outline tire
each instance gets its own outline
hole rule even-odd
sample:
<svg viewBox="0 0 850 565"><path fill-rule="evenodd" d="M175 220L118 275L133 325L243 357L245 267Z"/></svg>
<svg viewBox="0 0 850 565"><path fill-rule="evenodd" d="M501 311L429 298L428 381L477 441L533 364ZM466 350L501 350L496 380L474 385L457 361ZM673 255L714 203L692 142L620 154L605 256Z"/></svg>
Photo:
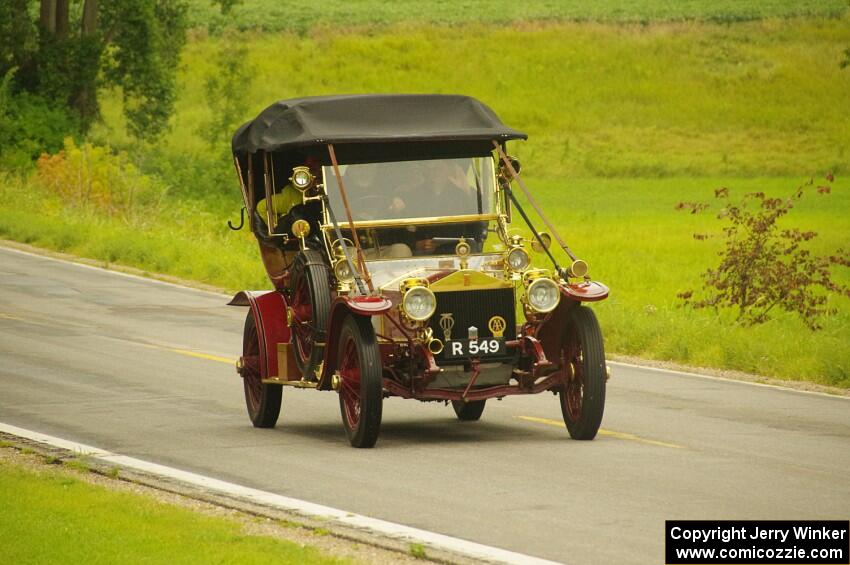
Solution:
<svg viewBox="0 0 850 565"><path fill-rule="evenodd" d="M486 404L486 400L481 400L468 402L462 401L452 401L451 404L459 420L464 421L476 421L480 419Z"/></svg>
<svg viewBox="0 0 850 565"><path fill-rule="evenodd" d="M565 424L572 438L578 440L592 440L596 436L603 417L606 391L606 368L603 338L596 316L591 309L581 306L575 306L568 312L566 329L560 352L561 368L565 371L571 362L576 371L574 377L562 386L559 392L560 405Z"/></svg>
<svg viewBox="0 0 850 565"><path fill-rule="evenodd" d="M382 367L380 353L371 321L368 317L349 315L345 320L341 329L337 359L339 375L339 398L342 421L351 446L361 448L373 447L378 439L382 415L383 388L382 383Z"/></svg>
<svg viewBox="0 0 850 565"><path fill-rule="evenodd" d="M303 378L307 380L315 380L317 370L323 359L324 346L316 343L324 344L331 301L329 278L329 270L320 253L310 248L298 253L293 262L290 284L290 297L292 341L295 353L295 360Z"/></svg>
<svg viewBox="0 0 850 565"><path fill-rule="evenodd" d="M260 428L271 428L275 427L281 409L282 393L282 385L263 384L260 366L260 343L255 320L253 314L249 311L245 323L243 337L243 352L241 373L247 409L249 417L254 426Z"/></svg>

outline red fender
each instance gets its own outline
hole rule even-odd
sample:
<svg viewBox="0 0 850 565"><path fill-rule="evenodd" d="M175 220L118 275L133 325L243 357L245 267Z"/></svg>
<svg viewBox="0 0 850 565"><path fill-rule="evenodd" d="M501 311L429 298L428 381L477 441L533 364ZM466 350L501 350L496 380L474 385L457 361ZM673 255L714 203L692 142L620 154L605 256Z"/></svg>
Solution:
<svg viewBox="0 0 850 565"><path fill-rule="evenodd" d="M278 366L277 343L290 343L290 330L287 324L287 304L282 294L276 291L240 291L227 305L242 306L250 306L257 326L261 352L260 363L261 375L265 378L278 376Z"/></svg>
<svg viewBox="0 0 850 565"><path fill-rule="evenodd" d="M580 283L561 285L562 299L557 307L544 318L533 333L539 342L547 359L556 364L560 354L560 347L568 311L574 307L578 307L581 302L593 302L602 300L608 297L609 290L607 286L595 281L589 281Z"/></svg>
<svg viewBox="0 0 850 565"><path fill-rule="evenodd" d="M609 288L603 284L595 281L588 281L586 282L561 285L561 290L563 295L573 300L583 302L591 302L603 300L609 296Z"/></svg>
<svg viewBox="0 0 850 565"><path fill-rule="evenodd" d="M338 296L332 303L329 317L322 370L317 388L325 390L331 389L331 376L336 369L337 361L337 344L344 319L349 313L370 317L376 315L381 315L389 311L392 306L392 302L386 298L374 296Z"/></svg>

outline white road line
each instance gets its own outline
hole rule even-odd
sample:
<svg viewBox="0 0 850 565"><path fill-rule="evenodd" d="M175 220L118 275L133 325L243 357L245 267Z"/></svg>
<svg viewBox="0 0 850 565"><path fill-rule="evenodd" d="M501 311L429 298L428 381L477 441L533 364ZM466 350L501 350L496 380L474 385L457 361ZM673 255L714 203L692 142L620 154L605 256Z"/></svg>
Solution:
<svg viewBox="0 0 850 565"><path fill-rule="evenodd" d="M636 364L612 361L607 361L608 365L658 372L679 376L692 377L751 386L775 389L788 392L812 395L836 399L850 400L850 396L845 396L823 392L803 390L774 384L761 383L703 374L684 371L680 371ZM617 379L616 375L612 378Z"/></svg>
<svg viewBox="0 0 850 565"><path fill-rule="evenodd" d="M0 422L0 431L13 435L68 450L118 466L142 471L238 498L316 518L334 521L346 526L375 533L400 541L421 543L436 549L441 549L484 561L520 565L559 565L559 563L428 531L348 512L343 510L232 483L174 468L114 453L95 447L40 433Z"/></svg>

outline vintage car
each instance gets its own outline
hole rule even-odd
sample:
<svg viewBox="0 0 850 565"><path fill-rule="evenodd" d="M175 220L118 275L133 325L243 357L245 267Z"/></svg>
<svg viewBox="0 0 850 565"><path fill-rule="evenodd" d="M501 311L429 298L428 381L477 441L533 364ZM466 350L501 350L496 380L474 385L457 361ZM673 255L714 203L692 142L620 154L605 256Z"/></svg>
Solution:
<svg viewBox="0 0 850 565"><path fill-rule="evenodd" d="M455 95L352 95L311 97L276 102L236 131L231 145L248 219L274 290L238 292L230 304L250 307L244 327L243 353L237 363L250 419L256 427L275 427L285 386L337 391L346 436L354 447L373 447L378 437L385 397L450 402L459 420L479 420L488 399L550 391L558 395L566 427L573 439L594 439L603 416L607 374L602 335L594 312L582 303L606 299L609 289L587 277L587 264L572 253L543 213L519 175L519 161L507 155L507 142L528 136L504 125L490 108L473 98ZM550 233L538 231L511 187L518 186ZM553 253L552 237L570 260L562 267ZM524 222L511 227L518 215Z"/></svg>

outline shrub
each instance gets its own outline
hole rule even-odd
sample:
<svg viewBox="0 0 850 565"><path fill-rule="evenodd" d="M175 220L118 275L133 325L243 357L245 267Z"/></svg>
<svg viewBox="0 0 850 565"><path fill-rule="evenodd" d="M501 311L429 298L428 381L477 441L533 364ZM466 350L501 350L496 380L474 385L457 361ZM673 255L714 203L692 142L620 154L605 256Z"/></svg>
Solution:
<svg viewBox="0 0 850 565"><path fill-rule="evenodd" d="M16 69L11 69L0 80L0 168L15 169L31 167L33 161L43 152L56 152L62 148L64 139L70 132L79 131L79 122L67 109L59 107L43 97L22 92L14 94L12 84Z"/></svg>
<svg viewBox="0 0 850 565"><path fill-rule="evenodd" d="M44 154L37 160L37 180L44 188L60 197L67 204L82 208L88 208L115 217L119 217L131 224L141 224L158 212L166 187L159 179L141 173L129 160L125 152L114 154L108 147L98 147L86 142L78 147L70 137L64 140L64 149L53 155Z"/></svg>
<svg viewBox="0 0 850 565"><path fill-rule="evenodd" d="M768 197L762 192L747 193L739 204L729 203L722 208L717 217L729 223L723 228L724 248L718 253L721 258L720 265L703 273L705 298L694 299L692 290L679 293L678 297L694 308L738 308L738 321L748 326L768 321L770 312L776 308L797 314L811 330L821 329L816 317L837 311L827 306L827 293L832 292L850 297L850 288L832 280L832 267L836 265L850 266L850 252L839 249L832 255L816 256L803 246L818 235L813 231L802 231L797 228L781 228L776 222L790 212L794 205L814 183L810 181L796 189L787 199ZM675 208L696 213L709 207L706 203L681 202ZM715 189L715 198L726 201L729 197L729 188ZM817 187L817 194L828 194L831 190L830 186L822 185ZM703 234L694 234L695 239L704 240L711 236ZM825 179L831 183L834 179L830 173Z"/></svg>

